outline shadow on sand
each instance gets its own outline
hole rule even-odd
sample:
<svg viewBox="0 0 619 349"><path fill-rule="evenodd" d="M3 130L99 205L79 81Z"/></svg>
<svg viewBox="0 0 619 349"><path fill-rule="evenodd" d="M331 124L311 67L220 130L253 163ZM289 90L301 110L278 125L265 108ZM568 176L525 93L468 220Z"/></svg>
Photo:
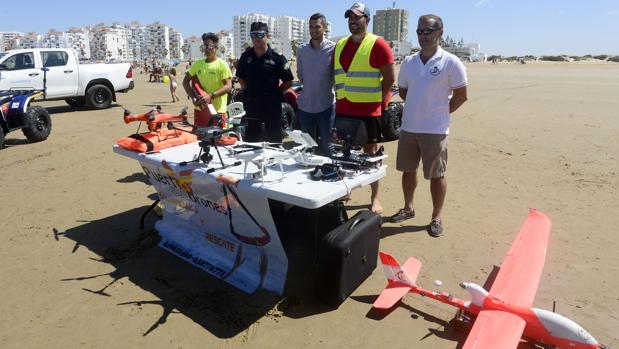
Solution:
<svg viewBox="0 0 619 349"><path fill-rule="evenodd" d="M231 338L248 329L251 325L264 316L274 318L284 316L298 318L333 310L314 298L313 288L308 286L313 282L313 278L291 266L285 292L286 297L281 297L270 292L263 291L247 294L199 269L192 266L157 246L159 237L154 228L155 215L151 213L147 215L146 229L142 231L138 228L140 215L146 210L146 206L97 220L87 222L63 232L53 229L53 237L58 241L64 237L75 242L71 253L85 247L99 256L95 261L108 264L116 268L112 272L100 275L76 275L61 281L70 282L95 296L109 297L116 301L110 287L118 281L125 278L137 286L151 293L157 300L153 298L116 302L117 307L137 307L147 304L155 304L161 306L161 316L141 335L145 336L166 323L168 316L172 313L182 313L219 338ZM100 288L88 289L79 285L80 280L90 280L101 278ZM144 180L139 176L134 175L118 180L122 182Z"/></svg>

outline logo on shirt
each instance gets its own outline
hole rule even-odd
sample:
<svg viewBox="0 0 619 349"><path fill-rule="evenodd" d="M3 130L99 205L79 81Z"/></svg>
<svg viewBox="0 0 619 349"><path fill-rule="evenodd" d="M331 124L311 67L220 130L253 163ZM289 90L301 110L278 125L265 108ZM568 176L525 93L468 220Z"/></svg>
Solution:
<svg viewBox="0 0 619 349"><path fill-rule="evenodd" d="M252 57L248 57L247 59L247 63L250 64L252 63Z"/></svg>
<svg viewBox="0 0 619 349"><path fill-rule="evenodd" d="M275 65L275 61L271 59L267 59L263 62L266 64L273 65Z"/></svg>
<svg viewBox="0 0 619 349"><path fill-rule="evenodd" d="M438 76L441 72L441 70L436 66L435 66L430 70L430 74L433 76Z"/></svg>

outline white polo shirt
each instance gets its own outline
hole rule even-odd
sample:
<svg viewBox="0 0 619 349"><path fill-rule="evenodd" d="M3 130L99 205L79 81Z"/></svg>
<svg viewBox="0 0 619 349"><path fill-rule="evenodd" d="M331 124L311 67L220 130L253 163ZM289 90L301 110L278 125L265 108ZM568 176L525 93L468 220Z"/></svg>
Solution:
<svg viewBox="0 0 619 349"><path fill-rule="evenodd" d="M454 55L439 47L436 53L423 65L419 53L406 57L401 65L398 80L398 86L408 90L403 113L401 129L407 132L416 133L449 134L450 119L449 106L452 90L462 87L467 85L466 69L461 61Z"/></svg>

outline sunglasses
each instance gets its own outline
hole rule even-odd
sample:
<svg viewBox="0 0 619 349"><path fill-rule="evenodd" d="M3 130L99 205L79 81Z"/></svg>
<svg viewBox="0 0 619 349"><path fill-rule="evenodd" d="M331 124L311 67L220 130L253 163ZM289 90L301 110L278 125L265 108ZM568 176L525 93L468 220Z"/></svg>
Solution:
<svg viewBox="0 0 619 349"><path fill-rule="evenodd" d="M250 32L250 38L255 39L262 39L266 36L266 32L262 31L254 31Z"/></svg>
<svg viewBox="0 0 619 349"><path fill-rule="evenodd" d="M440 28L438 29L430 27L425 27L427 28L417 29L416 31L417 35L429 35L440 30Z"/></svg>

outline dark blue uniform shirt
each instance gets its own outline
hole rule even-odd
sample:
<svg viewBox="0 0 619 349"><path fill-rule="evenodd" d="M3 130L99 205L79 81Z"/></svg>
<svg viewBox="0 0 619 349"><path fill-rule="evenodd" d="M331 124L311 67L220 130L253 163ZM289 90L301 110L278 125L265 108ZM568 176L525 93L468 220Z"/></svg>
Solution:
<svg viewBox="0 0 619 349"><path fill-rule="evenodd" d="M272 49L269 45L265 54L260 57L256 56L253 47L246 50L240 57L236 74L237 77L246 81L246 95L249 100L253 99L269 97L281 97L282 93L279 88L280 80L285 83L294 79L286 57Z"/></svg>

